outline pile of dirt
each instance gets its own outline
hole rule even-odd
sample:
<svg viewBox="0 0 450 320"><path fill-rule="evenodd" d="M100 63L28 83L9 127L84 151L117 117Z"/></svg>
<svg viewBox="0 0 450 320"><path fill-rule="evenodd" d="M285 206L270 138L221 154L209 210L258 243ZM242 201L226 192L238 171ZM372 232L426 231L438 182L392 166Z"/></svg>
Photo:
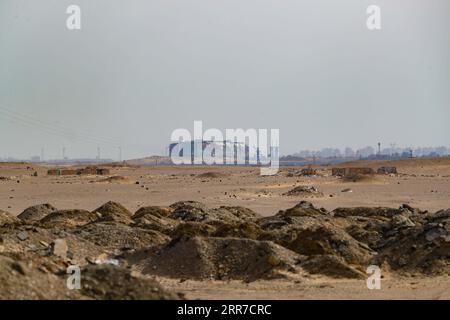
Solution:
<svg viewBox="0 0 450 320"><path fill-rule="evenodd" d="M169 240L169 238L160 232L136 227L132 227L121 223L113 222L98 222L96 223L91 223L83 226L74 231L73 234L77 235L78 237L94 244L109 252L115 252L119 253L122 251L137 250L163 244Z"/></svg>
<svg viewBox="0 0 450 320"><path fill-rule="evenodd" d="M196 175L199 178L224 178L229 176L228 174L217 172L207 172Z"/></svg>
<svg viewBox="0 0 450 320"><path fill-rule="evenodd" d="M394 229L396 232L391 233L391 241L387 241L385 245L381 246L377 260L380 263L387 261L394 270L401 270L413 273L419 272L427 274L440 274L445 275L450 274L450 209L439 211L433 214L428 214L422 219L414 219L414 216L409 220L414 221L413 225L404 226L399 229Z"/></svg>
<svg viewBox="0 0 450 320"><path fill-rule="evenodd" d="M117 267L109 265L89 265L82 270L81 294L97 300L172 300L179 299L179 296L164 289L154 280L134 275L127 269L121 267Z"/></svg>
<svg viewBox="0 0 450 320"><path fill-rule="evenodd" d="M111 183L126 184L130 184L133 182L130 178L121 176L112 176L100 180L96 182L103 183Z"/></svg>
<svg viewBox="0 0 450 320"><path fill-rule="evenodd" d="M149 206L141 208L133 214L119 203L108 202L92 212L84 210L58 210L47 203L28 208L17 218L4 211L0 211L0 298L65 299L71 298L126 299L174 298L155 283L129 273L131 269L138 274L184 279L244 280L249 281L279 277L298 277L297 273L317 274L337 278L362 278L368 265L386 266L391 273L450 274L450 209L431 213L403 205L398 208L372 207L338 208L330 212L305 201L269 217L262 217L252 210L237 206L212 208L196 201L179 201L168 207ZM86 286L77 293L69 292L64 288L67 266L75 264L84 267Z"/></svg>
<svg viewBox="0 0 450 320"><path fill-rule="evenodd" d="M282 271L296 272L295 265L301 260L300 256L269 241L258 241L246 239L230 238L214 238L194 237L192 238L179 238L169 243L153 256L143 261L139 266L144 274L148 274L176 278L203 279L215 279L219 280L232 279L251 281L258 279L269 279L282 276Z"/></svg>
<svg viewBox="0 0 450 320"><path fill-rule="evenodd" d="M16 217L12 215L8 212L1 210L0 211L0 227L10 225L16 224L20 222Z"/></svg>
<svg viewBox="0 0 450 320"><path fill-rule="evenodd" d="M239 207L223 207L211 209L199 202L193 201L181 201L173 204L169 207L174 211L169 216L170 218L184 221L201 222L208 223L214 221L238 222L244 220L252 220L257 219L258 215L251 210Z"/></svg>
<svg viewBox="0 0 450 320"><path fill-rule="evenodd" d="M101 206L95 210L93 212L100 216L97 221L113 221L125 224L130 224L134 221L130 218L134 215L130 211L120 204L116 202L109 201Z"/></svg>
<svg viewBox="0 0 450 320"><path fill-rule="evenodd" d="M170 234L176 227L180 222L176 220L168 218L172 211L170 208L153 206L140 208L132 217L133 223L134 221L134 226L157 231L161 232L165 234Z"/></svg>
<svg viewBox="0 0 450 320"><path fill-rule="evenodd" d="M86 210L76 209L70 209L66 210L60 210L52 212L40 220L39 219L39 224L47 228L56 228L54 227L63 228L68 227L66 228L81 226L86 224L97 220L98 216L94 213L90 212Z"/></svg>
<svg viewBox="0 0 450 320"><path fill-rule="evenodd" d="M40 220L49 214L53 212L58 211L59 210L50 204L46 203L47 204L41 204L30 207L26 209L20 214L19 213L18 218L29 223L34 222L36 222Z"/></svg>
<svg viewBox="0 0 450 320"><path fill-rule="evenodd" d="M15 258L14 259L0 254L0 300L10 299L19 300L36 300L49 299L53 300L58 299L78 299L82 297L74 290L68 290L64 280L56 275L44 272L34 267L31 261L25 261Z"/></svg>
<svg viewBox="0 0 450 320"><path fill-rule="evenodd" d="M323 193L313 186L297 186L282 195L287 196L292 196L311 197L323 197Z"/></svg>

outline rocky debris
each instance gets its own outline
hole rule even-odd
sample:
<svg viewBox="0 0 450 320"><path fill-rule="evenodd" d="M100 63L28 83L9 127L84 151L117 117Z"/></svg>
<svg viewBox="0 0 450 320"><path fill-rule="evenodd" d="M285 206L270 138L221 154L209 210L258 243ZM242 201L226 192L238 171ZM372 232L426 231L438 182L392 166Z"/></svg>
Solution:
<svg viewBox="0 0 450 320"><path fill-rule="evenodd" d="M135 273L183 279L252 280L294 276L297 271L337 278L361 278L369 264L387 266L389 271L401 273L450 274L450 208L433 213L418 210L405 204L397 208L373 207L337 208L331 212L313 206L310 202L302 201L293 207L269 217L262 217L251 210L241 207L229 207L209 208L200 202L182 201L167 207L143 207L133 215L118 203L108 202L94 212L83 210L53 210L50 205L38 205L25 210L22 219L18 219L0 210L0 297L53 298L139 299L150 296L149 292L134 283L146 280L132 276L124 267L129 267ZM86 268L98 267L90 279L93 285L105 277L113 277L108 281L121 288L115 289L109 284L101 284L98 292L92 287L77 293L67 293L61 278L69 264L76 264ZM49 290L56 288L54 293L37 292L37 285ZM129 294L122 289L121 284L125 287L134 285L137 291L130 289ZM31 283L18 285L16 289L11 286L23 280ZM13 278L1 284L8 276ZM12 265L10 260L18 262Z"/></svg>
<svg viewBox="0 0 450 320"><path fill-rule="evenodd" d="M344 193L352 193L353 191L353 190L349 188L344 188L346 189L342 189L341 192Z"/></svg>
<svg viewBox="0 0 450 320"><path fill-rule="evenodd" d="M69 299L130 300L157 300L178 299L179 296L164 289L154 280L134 275L128 269L106 264L85 266L81 271L81 290L70 290L67 286L67 271L63 268L54 272L43 266L36 267L35 262L26 258L25 260L0 255L0 299L21 299L45 300L64 299Z"/></svg>
<svg viewBox="0 0 450 320"><path fill-rule="evenodd" d="M67 257L68 250L68 246L66 240L62 239L55 239L50 246L51 248L51 252L52 254L61 258L66 259Z"/></svg>
<svg viewBox="0 0 450 320"><path fill-rule="evenodd" d="M195 201L182 201L174 203L170 206L173 210L169 217L173 219L179 219L184 221L201 222L207 223L213 221L235 221L237 222L242 220L240 216L249 216L251 211L247 209L243 210L239 210L239 207L222 207L214 209L209 208L203 204Z"/></svg>
<svg viewBox="0 0 450 320"><path fill-rule="evenodd" d="M346 262L350 264L363 266L367 264L371 259L374 252L365 244L358 241L343 230L330 223L312 218L306 217L302 223L285 226L281 228L272 230L261 237L260 239L270 240L284 247L303 255L309 256L324 255L334 255L340 257Z"/></svg>
<svg viewBox="0 0 450 320"><path fill-rule="evenodd" d="M302 201L293 207L281 212L277 214L277 216L290 217L311 216L320 216L328 214L328 212L324 209L323 208L319 209L315 208L310 202L304 201Z"/></svg>
<svg viewBox="0 0 450 320"><path fill-rule="evenodd" d="M310 202L302 201L293 207L283 211L279 211L275 216L260 218L257 222L263 229L267 230L276 229L286 225L295 224L297 220L301 222L303 221L300 217L316 217L321 216L326 217L330 215L325 209L321 209L315 208Z"/></svg>
<svg viewBox="0 0 450 320"><path fill-rule="evenodd" d="M243 222L235 223L214 223L215 231L209 234L214 237L229 237L244 238L256 240L260 238L264 231L255 223L251 222L247 222Z"/></svg>
<svg viewBox="0 0 450 320"><path fill-rule="evenodd" d="M19 224L20 222L20 220L19 220L8 212L1 210L0 211L0 227L2 227L10 225Z"/></svg>
<svg viewBox="0 0 450 320"><path fill-rule="evenodd" d="M60 228L69 227L67 228L81 226L86 224L97 220L98 216L94 213L90 212L86 210L74 209L70 209L68 210L61 210L55 211L49 214L40 220L39 219L39 224L45 227L49 228L53 228L58 227Z"/></svg>
<svg viewBox="0 0 450 320"><path fill-rule="evenodd" d="M138 209L132 217L133 221L134 220L142 218L146 218L148 215L155 216L160 218L164 217L168 217L172 212L172 209L168 207L150 206L146 206L148 207L142 207Z"/></svg>
<svg viewBox="0 0 450 320"><path fill-rule="evenodd" d="M24 231L20 231L22 232L17 233L17 237L20 241L24 241L28 239L28 232Z"/></svg>
<svg viewBox="0 0 450 320"><path fill-rule="evenodd" d="M392 208L380 207L359 207L341 208L337 208L332 211L333 217L347 217L351 216L370 217L393 217L402 214L423 213L410 207L406 205L402 205L399 209Z"/></svg>
<svg viewBox="0 0 450 320"><path fill-rule="evenodd" d="M319 191L316 187L312 186L296 186L296 187L285 193L282 194L285 196L292 196L311 197L323 197L323 193Z"/></svg>
<svg viewBox="0 0 450 320"><path fill-rule="evenodd" d="M450 230L450 215L446 215L450 210L440 211L434 214L428 214L423 221L416 218L414 226L406 226L399 231L392 233L390 237L391 241L386 241L384 245L379 247L379 254L376 259L381 263L387 261L394 270L401 270L409 272L420 272L428 274L450 274L450 244L449 240Z"/></svg>
<svg viewBox="0 0 450 320"><path fill-rule="evenodd" d="M268 241L258 241L246 239L230 238L211 238L196 237L192 238L180 238L169 243L156 254L140 263L139 267L142 269L142 273L177 278L202 279L215 279L219 280L234 279L249 281L260 279L268 279L282 276L282 271L296 271L295 265L301 260L300 256L293 252Z"/></svg>
<svg viewBox="0 0 450 320"><path fill-rule="evenodd" d="M15 258L14 259L0 254L0 300L10 299L19 300L28 299L38 300L47 299L77 299L82 298L76 290L67 290L65 279L61 278L54 274L44 272L34 267L32 263Z"/></svg>
<svg viewBox="0 0 450 320"><path fill-rule="evenodd" d="M158 231L167 234L171 233L174 229L179 223L179 221L172 219L168 217L172 211L170 208L159 207L153 206L148 207L143 207L138 210L132 217L135 226L147 229Z"/></svg>
<svg viewBox="0 0 450 320"><path fill-rule="evenodd" d="M29 223L36 222L40 220L49 214L58 210L50 204L46 203L47 204L41 204L30 207L26 209L20 214L19 213L18 218L24 221Z"/></svg>
<svg viewBox="0 0 450 320"><path fill-rule="evenodd" d="M212 236L216 231L215 227L208 224L203 223L199 222L193 222L187 221L189 222L183 222L177 225L177 226L169 235L174 239L182 237L194 237L199 236L203 237Z"/></svg>
<svg viewBox="0 0 450 320"><path fill-rule="evenodd" d="M85 225L77 229L74 233L75 235L104 249L110 251L137 250L163 244L169 240L167 236L159 232L125 225L117 222L100 222Z"/></svg>
<svg viewBox="0 0 450 320"><path fill-rule="evenodd" d="M260 215L252 210L244 207L236 206L222 206L215 210L220 213L230 213L236 217L236 218L245 222L255 222L262 217ZM231 220L235 220L234 217L233 219L229 219Z"/></svg>
<svg viewBox="0 0 450 320"><path fill-rule="evenodd" d="M125 224L130 224L133 222L131 218L133 214L127 209L123 206L117 202L109 201L101 206L92 212L99 214L98 221L113 221Z"/></svg>
<svg viewBox="0 0 450 320"><path fill-rule="evenodd" d="M180 298L176 295L164 289L154 280L134 275L127 269L106 264L100 265L90 265L85 267L81 272L82 276L81 287L81 294L97 300L172 300Z"/></svg>
<svg viewBox="0 0 450 320"><path fill-rule="evenodd" d="M196 221L198 222L206 220L209 216L209 209L203 204L199 202L193 201L181 201L170 205L172 212L169 217L173 219L179 219L185 221Z"/></svg>

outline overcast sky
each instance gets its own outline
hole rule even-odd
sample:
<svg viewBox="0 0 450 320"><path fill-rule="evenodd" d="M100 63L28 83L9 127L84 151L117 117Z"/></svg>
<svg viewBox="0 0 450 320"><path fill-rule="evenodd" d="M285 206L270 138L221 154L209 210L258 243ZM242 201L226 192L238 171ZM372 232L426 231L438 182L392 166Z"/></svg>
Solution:
<svg viewBox="0 0 450 320"><path fill-rule="evenodd" d="M194 120L203 120L205 128L280 128L281 154L325 147L358 147L396 142L398 146L450 146L450 0L370 0L307 0L129 0L0 0L0 156L28 157L39 154L44 147L46 159L61 157L61 148L65 146L69 157L95 156L99 145L104 157L118 158L118 145L123 147L123 158L130 158L163 153L173 130L180 127L192 130ZM82 30L70 31L66 28L66 7L71 4L80 5L82 12ZM381 30L369 31L366 26L366 8L372 4L381 6Z"/></svg>

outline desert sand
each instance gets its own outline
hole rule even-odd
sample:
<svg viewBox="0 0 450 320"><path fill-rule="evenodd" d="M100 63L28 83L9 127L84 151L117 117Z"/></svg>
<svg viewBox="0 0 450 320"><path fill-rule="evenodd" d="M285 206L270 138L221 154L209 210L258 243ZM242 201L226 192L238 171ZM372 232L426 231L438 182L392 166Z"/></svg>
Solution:
<svg viewBox="0 0 450 320"><path fill-rule="evenodd" d="M0 163L0 209L16 216L29 207L46 202L59 209L78 209L93 212L105 203L112 201L119 203L131 212L150 206L167 207L179 201L197 201L212 209L224 206L237 206L250 209L263 217L268 217L295 206L305 200L324 212L331 212L337 208L366 207L379 207L398 208L405 204L424 214L450 208L450 158L432 159L410 159L398 161L358 161L338 166L367 166L375 169L381 166L397 166L398 174L371 176L358 182L344 181L338 177L331 176L331 166L317 167L317 174L312 176L301 176L299 167L282 167L276 176L259 176L259 168L243 167L218 167L132 166L110 167L111 173L107 176L88 175L74 176L47 176L48 167L21 163ZM383 299L449 299L450 283L449 273L429 274L422 272L393 272L389 266L383 269L382 289L378 290L368 290L365 277L339 279L322 274L297 273L286 278L260 279L245 281L230 279L192 279L168 277L160 274L148 274L143 276L156 280L166 289L188 299ZM313 186L320 194L285 195L297 186Z"/></svg>

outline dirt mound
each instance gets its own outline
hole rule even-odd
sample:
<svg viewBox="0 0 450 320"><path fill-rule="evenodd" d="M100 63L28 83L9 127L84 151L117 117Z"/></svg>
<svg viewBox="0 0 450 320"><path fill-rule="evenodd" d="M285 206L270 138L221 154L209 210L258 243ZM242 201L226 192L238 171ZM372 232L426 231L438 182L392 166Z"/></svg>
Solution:
<svg viewBox="0 0 450 320"><path fill-rule="evenodd" d="M309 202L303 201L270 217L262 217L252 210L238 206L210 208L200 202L183 201L175 203L168 208L152 206L139 209L134 215L118 203L108 202L93 212L82 210L54 210L50 205L40 205L28 208L23 213L22 221L0 210L0 297L70 298L72 293L67 293L60 278L69 264L85 265L88 273L87 287L75 294L79 298L113 299L117 298L136 299L150 297L152 291L158 299L159 289L145 290L140 283L149 279L134 278L122 268L128 265L132 270L146 274L174 278L229 280L233 279L249 281L291 275L297 271L337 278L359 278L365 276L365 270L369 264L382 265L397 273L450 274L450 209L427 213L403 204L400 208L370 207L338 208L331 212L315 207ZM57 287L55 293L37 292L37 285ZM24 266L12 265L10 260L22 262ZM121 267L102 266L113 262ZM31 283L17 285L22 279ZM147 283L149 289L158 284ZM102 264L98 268L87 264ZM10 277L3 286L1 281ZM40 215L45 216L35 223Z"/></svg>
<svg viewBox="0 0 450 320"><path fill-rule="evenodd" d="M202 173L197 175L196 177L199 178L224 178L229 176L229 174L222 173L218 172L205 172L207 173Z"/></svg>
<svg viewBox="0 0 450 320"><path fill-rule="evenodd" d="M21 300L25 299L29 300L56 299L80 299L80 294L74 290L68 290L64 280L55 275L44 272L36 268L29 262L0 255L0 300L6 299Z"/></svg>
<svg viewBox="0 0 450 320"><path fill-rule="evenodd" d="M319 191L316 187L312 186L298 186L285 193L282 194L285 196L292 196L311 197L323 197L323 193Z"/></svg>
<svg viewBox="0 0 450 320"><path fill-rule="evenodd" d="M223 207L216 209L212 209L199 202L193 201L183 201L174 203L170 206L173 210L169 217L173 219L179 219L185 221L199 222L224 221L237 221L235 222L242 220L238 216L240 213L243 216L247 214L248 215L251 210L245 213L238 210L237 207Z"/></svg>
<svg viewBox="0 0 450 320"><path fill-rule="evenodd" d="M85 225L77 229L74 234L81 238L94 244L106 250L111 251L136 250L163 244L170 239L168 237L156 231L148 230L136 227L127 226L121 223L113 222L100 222Z"/></svg>
<svg viewBox="0 0 450 320"><path fill-rule="evenodd" d="M416 214L426 213L415 209L414 209L407 205L403 205L397 209L393 208L381 207L359 207L341 208L337 208L331 212L336 217L347 217L351 216L370 217L393 217L404 213L411 214L415 213Z"/></svg>
<svg viewBox="0 0 450 320"><path fill-rule="evenodd" d="M179 221L172 219L167 216L173 211L169 208L161 207L151 206L140 208L132 217L134 222L134 226L157 231L167 234L171 233L174 229L179 223Z"/></svg>
<svg viewBox="0 0 450 320"><path fill-rule="evenodd" d="M39 219L39 223L43 226L48 228L55 227L63 228L66 227L72 227L81 226L86 224L97 220L98 216L94 213L90 212L86 210L74 209L70 209L68 210L60 210L52 212L40 220Z"/></svg>
<svg viewBox="0 0 450 320"><path fill-rule="evenodd" d="M142 277L138 277L131 274L129 270L124 268L108 265L90 265L82 270L81 293L86 296L99 300L171 300L178 299L178 296L165 290L154 280Z"/></svg>
<svg viewBox="0 0 450 320"><path fill-rule="evenodd" d="M448 210L442 210L434 214L430 214L425 218L425 222L421 223L417 221L412 226L406 226L401 229L391 233L390 241L386 241L384 245L380 247L377 259L380 263L387 261L394 270L401 270L411 272L420 272L428 274L450 274L450 209Z"/></svg>
<svg viewBox="0 0 450 320"><path fill-rule="evenodd" d="M58 209L54 207L50 204L46 203L47 204L41 204L29 207L30 208L25 209L22 213L18 215L18 218L29 223L34 222L36 222L40 220L49 214L58 210Z"/></svg>
<svg viewBox="0 0 450 320"><path fill-rule="evenodd" d="M1 210L0 211L0 227L15 224L20 223L20 220L15 217L8 212Z"/></svg>
<svg viewBox="0 0 450 320"><path fill-rule="evenodd" d="M193 222L187 221L189 222L183 222L177 225L177 226L169 235L174 239L182 237L194 237L198 236L205 237L210 236L216 232L216 228L208 224L203 223L199 222Z"/></svg>
<svg viewBox="0 0 450 320"><path fill-rule="evenodd" d="M228 216L228 214L232 214L234 216L238 219L247 222L256 222L262 216L250 209L244 207L236 206L222 206L218 208L217 207L216 212L221 213L223 212L225 216ZM235 220L234 218L230 220Z"/></svg>
<svg viewBox="0 0 450 320"><path fill-rule="evenodd" d="M279 229L272 230L262 236L262 239L274 241L276 243L300 254L308 256L325 255L334 255L340 257L350 264L362 266L367 264L371 259L374 252L366 245L358 241L352 237L343 230L327 222L309 218L305 218L303 223L285 226Z"/></svg>
<svg viewBox="0 0 450 320"><path fill-rule="evenodd" d="M130 184L133 182L130 178L121 176L114 176L110 177L107 177L96 182L101 183L111 183L126 184Z"/></svg>
<svg viewBox="0 0 450 320"><path fill-rule="evenodd" d="M229 237L244 238L256 240L260 238L263 232L260 227L256 223L250 222L235 222L231 223L218 223L214 224L216 230L210 236L217 237Z"/></svg>
<svg viewBox="0 0 450 320"><path fill-rule="evenodd" d="M146 206L148 207L142 207L138 209L132 217L133 220L141 218L146 218L148 214L149 215L159 217L168 217L172 211L172 209L168 207L150 206Z"/></svg>
<svg viewBox="0 0 450 320"><path fill-rule="evenodd" d="M134 221L131 218L133 214L123 206L116 202L109 201L93 211L95 213L100 215L97 221L112 221L119 222L125 224L130 224Z"/></svg>
<svg viewBox="0 0 450 320"><path fill-rule="evenodd" d="M262 218L257 222L263 231L258 238L260 240L267 240L272 241L301 255L309 257L326 256L335 256L343 261L348 269L355 267L361 269L371 261L375 252L366 244L358 241L345 231L345 224L340 225L332 222L332 217L326 210L318 209L308 202L303 201L294 207L280 212L276 216ZM321 269L316 267L315 269L318 273ZM321 260L310 260L313 262Z"/></svg>
<svg viewBox="0 0 450 320"><path fill-rule="evenodd" d="M142 262L141 266L143 274L150 274L175 278L204 279L237 279L249 281L272 278L281 276L283 271L296 271L295 266L300 259L298 255L271 242L232 238L208 238L197 237L193 238L182 238L172 241L153 256Z"/></svg>
<svg viewBox="0 0 450 320"><path fill-rule="evenodd" d="M310 202L302 201L293 207L283 211L279 211L275 216L260 218L257 222L262 228L267 230L274 229L281 227L286 225L295 224L298 219L299 223L303 222L302 217L328 217L329 213L323 208L319 209L314 207Z"/></svg>

